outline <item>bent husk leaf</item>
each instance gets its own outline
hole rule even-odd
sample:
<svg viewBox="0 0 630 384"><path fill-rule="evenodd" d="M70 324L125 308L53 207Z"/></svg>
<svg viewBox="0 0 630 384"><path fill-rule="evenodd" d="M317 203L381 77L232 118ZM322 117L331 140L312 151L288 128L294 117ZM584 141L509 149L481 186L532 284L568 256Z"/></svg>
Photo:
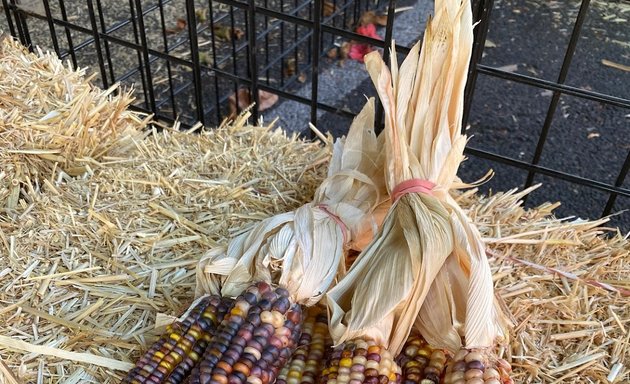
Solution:
<svg viewBox="0 0 630 384"><path fill-rule="evenodd" d="M197 295L208 293L220 293L225 296L233 297L239 294L253 281L264 281L280 285L288 289L294 302L309 306L317 303L339 276L345 274L344 252L349 246L358 249L369 242L377 231L383 216L381 207L388 197L381 176L383 167L373 126L374 118L374 99L370 99L361 112L354 120L346 138L339 139L334 143L327 177L316 191L312 202L306 204L293 211L271 217L256 224L247 231L232 239L226 249L209 252L199 263Z"/></svg>

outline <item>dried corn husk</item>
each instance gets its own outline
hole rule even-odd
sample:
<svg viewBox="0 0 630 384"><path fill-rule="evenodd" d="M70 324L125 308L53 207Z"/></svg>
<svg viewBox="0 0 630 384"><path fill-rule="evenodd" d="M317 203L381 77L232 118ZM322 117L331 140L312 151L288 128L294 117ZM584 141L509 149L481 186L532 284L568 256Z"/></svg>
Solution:
<svg viewBox="0 0 630 384"><path fill-rule="evenodd" d="M370 99L351 125L347 138L337 140L332 148L332 157L327 177L316 191L313 201L300 207L293 211L271 217L258 223L248 230L231 240L227 248L211 250L201 261L198 270L198 284L197 295L217 292L219 288L222 295L232 297L237 295L253 281L264 281L277 283L289 290L294 301L306 305L315 304L333 283L338 274L345 274L344 252L347 247L359 247L369 241L377 230L380 219L376 212L386 196L383 183L376 176L381 174L382 170L376 136L373 129L374 115L374 100Z"/></svg>
<svg viewBox="0 0 630 384"><path fill-rule="evenodd" d="M377 52L366 55L366 66L375 84L385 110L386 131L387 185L393 200L397 198L397 189L414 179L425 191L404 194L394 204L385 219L382 231L364 251L345 277L327 295L334 341L338 344L348 339L365 336L375 339L394 353L398 354L413 325L417 323L427 340L441 347L455 347L461 343L460 330L464 326L467 345L490 346L501 332L500 316L494 306L491 275L479 233L449 194L449 190L460 187L461 183L454 184L458 167L462 160L466 139L460 132L463 103L463 94L472 45L472 16L469 1L436 1L436 15L427 25L421 52L417 43L399 68L393 52L390 72ZM365 295L377 291L380 295Z"/></svg>

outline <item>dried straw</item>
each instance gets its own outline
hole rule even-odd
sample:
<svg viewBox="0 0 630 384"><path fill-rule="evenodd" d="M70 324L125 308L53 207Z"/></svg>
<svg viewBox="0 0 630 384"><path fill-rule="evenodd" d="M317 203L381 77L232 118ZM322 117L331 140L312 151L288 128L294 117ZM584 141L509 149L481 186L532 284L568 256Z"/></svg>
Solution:
<svg viewBox="0 0 630 384"><path fill-rule="evenodd" d="M35 188L64 175L76 176L91 170L92 164L107 156L121 155L133 147L133 141L141 139L148 120L146 115L132 112L127 109L133 100L130 92L120 91L121 95L113 96L120 86L116 84L106 90L101 90L90 84L84 70L74 71L58 60L54 54L38 52L37 56L29 54L27 50L16 41L9 37L0 39L0 149L0 160L4 166L0 175L0 205L10 209L15 209L22 189Z"/></svg>
<svg viewBox="0 0 630 384"><path fill-rule="evenodd" d="M0 336L0 383L116 383L169 319L182 313L193 299L196 263L205 250L244 230L248 225L279 212L291 210L309 200L324 177L330 149L285 136L282 132L246 126L242 118L233 125L194 135L166 130L134 143L125 153L100 155L76 154L80 146L61 151L68 160L90 155L90 161L77 161L87 171L78 177L60 176L61 162L39 160L40 156L7 154L4 146L0 151L3 182L16 180L20 188L14 207L0 211ZM496 289L509 311L515 326L512 335L513 344L503 351L515 367L515 382L565 383L630 382L630 349L630 262L630 241L617 232L605 238L606 229L585 222L567 223L552 217L553 203L526 211L518 203L522 194L512 192L483 198L470 191L457 198L479 226L488 244ZM25 53L20 47L4 43L0 62L11 60L34 75L13 77L15 71L1 72L0 101L8 95L24 95L41 80L55 78L61 83L73 78L71 72L53 72L55 58ZM63 121L42 123L38 131L29 119L3 130L0 136L35 137L43 131L55 138L69 115ZM103 122L117 110L107 103L122 103L120 95L99 100ZM21 180L7 170L16 168L13 159L21 164L23 175L38 174L40 182ZM54 92L35 95L41 105L59 105ZM143 118L126 111L130 127L137 132L144 127ZM11 114L6 104L0 104L2 117Z"/></svg>
<svg viewBox="0 0 630 384"><path fill-rule="evenodd" d="M514 327L511 333L511 344L503 351L515 369L514 382L521 383L630 383L630 235L623 235L617 229L602 227L606 219L593 222L578 220L561 220L554 217L551 212L560 204L544 204L534 209L523 210L520 199L534 188L519 192L514 191L481 198L470 191L459 198L462 205L469 206L468 212L479 227L489 248L488 252L497 294L511 315Z"/></svg>

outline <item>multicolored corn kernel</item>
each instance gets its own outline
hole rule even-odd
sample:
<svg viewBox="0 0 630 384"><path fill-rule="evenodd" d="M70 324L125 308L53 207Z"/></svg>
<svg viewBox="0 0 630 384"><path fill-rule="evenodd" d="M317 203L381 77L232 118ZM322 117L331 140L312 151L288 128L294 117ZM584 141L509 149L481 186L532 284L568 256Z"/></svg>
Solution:
<svg viewBox="0 0 630 384"><path fill-rule="evenodd" d="M403 384L438 384L442 378L447 360L446 354L441 350L432 348L419 333L414 332L409 337L406 342L400 355L396 357L396 363L402 368L402 380Z"/></svg>
<svg viewBox="0 0 630 384"><path fill-rule="evenodd" d="M194 307L183 321L174 323L168 326L165 333L149 349L137 362L135 366L127 375L123 382L132 384L153 383L181 383L199 360L206 345L232 303L231 299L225 299L218 296L211 296L203 299Z"/></svg>
<svg viewBox="0 0 630 384"><path fill-rule="evenodd" d="M514 384L513 380L510 378L511 368L510 364L504 359L499 359L492 353L488 351L471 350L463 349L458 351L454 358L447 363L443 384Z"/></svg>
<svg viewBox="0 0 630 384"><path fill-rule="evenodd" d="M188 380L189 384L242 384L246 383L257 384L269 384L274 382L278 374L287 362L297 346L301 331L302 313L299 305L291 303L288 291L282 288L273 288L267 283L258 283L251 286L238 297L217 328L206 349L200 362L193 370Z"/></svg>
<svg viewBox="0 0 630 384"><path fill-rule="evenodd" d="M326 309L320 306L313 306L308 309L302 328L302 334L299 340L298 347L293 354L289 362L281 370L276 380L276 384L315 384L318 380L320 374L325 364L325 356L332 344L328 327L328 320Z"/></svg>
<svg viewBox="0 0 630 384"><path fill-rule="evenodd" d="M378 345L373 341L361 340L359 339L344 343L334 349L328 358L320 379L320 384L392 384L401 383L402 374L400 367L396 363L388 350Z"/></svg>

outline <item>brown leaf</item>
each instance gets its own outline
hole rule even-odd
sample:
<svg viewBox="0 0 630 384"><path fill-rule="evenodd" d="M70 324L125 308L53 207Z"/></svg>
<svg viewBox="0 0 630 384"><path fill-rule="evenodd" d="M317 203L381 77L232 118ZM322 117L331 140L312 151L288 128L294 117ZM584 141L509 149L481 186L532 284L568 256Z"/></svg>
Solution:
<svg viewBox="0 0 630 384"><path fill-rule="evenodd" d="M245 34L245 33L242 29L238 28L234 28L232 32L232 35L235 40L238 40L242 38Z"/></svg>
<svg viewBox="0 0 630 384"><path fill-rule="evenodd" d="M339 54L339 49L336 47L334 47L329 50L328 49L327 56L328 58L333 59L337 58Z"/></svg>
<svg viewBox="0 0 630 384"><path fill-rule="evenodd" d="M307 75L305 73L301 73L298 77L298 79L297 77L298 82L303 83L305 83L307 79Z"/></svg>
<svg viewBox="0 0 630 384"><path fill-rule="evenodd" d="M323 8L323 16L326 17L330 16L335 12L336 8L334 4L332 2L328 1L324 1Z"/></svg>
<svg viewBox="0 0 630 384"><path fill-rule="evenodd" d="M234 118L240 112L250 107L254 101L251 98L249 89L240 88L237 93L233 93L228 99L230 115L230 118ZM258 96L259 102L258 111L262 112L270 108L277 103L278 99L279 99L277 95L263 90L258 90Z"/></svg>
<svg viewBox="0 0 630 384"><path fill-rule="evenodd" d="M183 30L186 26L186 20L181 18L178 18L176 22L175 28L169 28L165 29L165 32L168 34L175 34Z"/></svg>
<svg viewBox="0 0 630 384"><path fill-rule="evenodd" d="M278 95L262 90L258 90L259 96L259 105L258 110L261 112L270 108L277 103L278 99L279 99Z"/></svg>
<svg viewBox="0 0 630 384"><path fill-rule="evenodd" d="M284 69L284 75L285 77L289 77L293 76L296 72L296 63L295 58L290 58L286 61Z"/></svg>

